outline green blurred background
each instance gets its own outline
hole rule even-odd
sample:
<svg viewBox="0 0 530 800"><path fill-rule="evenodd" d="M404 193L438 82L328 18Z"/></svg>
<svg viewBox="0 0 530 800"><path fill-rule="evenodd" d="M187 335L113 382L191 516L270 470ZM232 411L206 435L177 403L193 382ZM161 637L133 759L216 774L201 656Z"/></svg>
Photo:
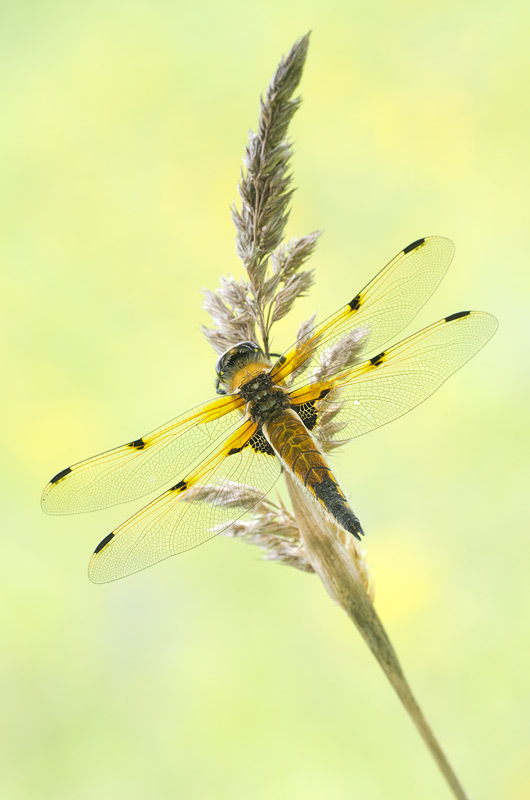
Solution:
<svg viewBox="0 0 530 800"><path fill-rule="evenodd" d="M201 286L215 287L222 272L240 275L230 214L248 129L257 122L258 99L281 56L306 29L314 31L302 87L304 103L294 122L296 192L288 235L325 229L314 260L318 287L298 305L274 344L287 347L300 321L317 309L320 320L348 300L404 245L425 234L446 234L458 244L454 266L414 327L469 307L493 311L502 325L493 341L427 403L395 423L353 443L335 459L335 468L365 528L379 611L425 712L468 791L484 800L530 797L528 697L528 405L529 179L528 4L513 2L318 2L218 3L62 2L3 4L0 28L1 141L2 390L1 689L0 795L6 798L181 798L201 800L448 798L449 793L412 725L363 642L314 577L261 561L258 550L224 538L116 584L94 587L86 577L87 558L100 539L140 503L79 517L47 518L39 508L40 492L51 475L74 461L137 437L213 394L214 355L201 334Z"/></svg>

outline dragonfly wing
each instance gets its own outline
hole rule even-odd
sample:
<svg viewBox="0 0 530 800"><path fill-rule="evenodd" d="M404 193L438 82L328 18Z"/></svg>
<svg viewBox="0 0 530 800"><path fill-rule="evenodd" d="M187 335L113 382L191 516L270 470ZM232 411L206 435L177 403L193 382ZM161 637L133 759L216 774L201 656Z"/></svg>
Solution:
<svg viewBox="0 0 530 800"><path fill-rule="evenodd" d="M87 512L126 502L145 495L174 480L176 476L203 455L205 449L213 446L217 440L241 422L243 402L237 395L215 399L199 406L150 433L127 444L75 464L57 474L44 489L41 501L43 510L51 514L65 514Z"/></svg>
<svg viewBox="0 0 530 800"><path fill-rule="evenodd" d="M428 237L416 241L404 249L376 275L374 279L345 306L312 330L310 334L297 342L277 361L270 373L276 382L283 380L295 370L314 359L318 350L336 345L355 331L359 332L358 351L364 353L373 352L398 334L416 315L438 286L451 263L454 253L454 245L449 239L442 237Z"/></svg>
<svg viewBox="0 0 530 800"><path fill-rule="evenodd" d="M281 464L262 435L256 432L256 424L247 419L221 446L184 479L121 525L98 545L89 564L89 578L97 584L118 579L143 569L157 562L197 546L224 530L262 499L271 489L281 473Z"/></svg>
<svg viewBox="0 0 530 800"><path fill-rule="evenodd" d="M313 421L313 429L317 437L327 438L331 435L340 440L353 438L369 432L401 416L428 398L456 371L483 347L499 327L496 318L484 312L461 312L435 323L356 367L339 373L328 381L311 384L291 393L291 403L300 404L302 420L305 416Z"/></svg>

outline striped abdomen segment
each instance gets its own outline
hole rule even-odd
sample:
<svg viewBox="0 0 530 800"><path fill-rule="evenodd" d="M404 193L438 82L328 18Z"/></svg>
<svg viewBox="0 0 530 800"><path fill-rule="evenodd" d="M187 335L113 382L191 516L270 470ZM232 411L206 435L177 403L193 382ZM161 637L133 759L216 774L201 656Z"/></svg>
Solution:
<svg viewBox="0 0 530 800"><path fill-rule="evenodd" d="M263 432L270 443L283 462L295 476L314 496L340 525L359 539L363 532L359 520L349 506L339 486L315 441L298 416L293 410L287 409L270 421L263 424Z"/></svg>

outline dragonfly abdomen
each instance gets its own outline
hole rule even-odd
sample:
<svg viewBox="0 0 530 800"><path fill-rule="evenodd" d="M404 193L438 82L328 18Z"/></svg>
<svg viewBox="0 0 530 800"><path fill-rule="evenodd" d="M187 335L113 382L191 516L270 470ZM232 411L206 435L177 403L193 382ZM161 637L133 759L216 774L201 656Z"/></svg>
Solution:
<svg viewBox="0 0 530 800"><path fill-rule="evenodd" d="M359 539L363 532L359 521L349 505L315 440L294 411L288 409L263 424L264 434L282 461L294 475L324 507L329 514L345 529Z"/></svg>

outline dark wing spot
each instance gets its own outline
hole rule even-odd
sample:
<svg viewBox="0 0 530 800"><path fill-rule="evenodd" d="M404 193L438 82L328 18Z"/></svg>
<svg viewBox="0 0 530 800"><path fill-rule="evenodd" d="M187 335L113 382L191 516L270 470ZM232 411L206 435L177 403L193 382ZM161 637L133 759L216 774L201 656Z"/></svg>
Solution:
<svg viewBox="0 0 530 800"><path fill-rule="evenodd" d="M275 456L275 452L263 434L260 427L256 432L249 440L244 446L250 446L254 451L263 455L270 455Z"/></svg>
<svg viewBox="0 0 530 800"><path fill-rule="evenodd" d="M128 448L129 447L133 449L140 450L144 448L145 446L145 442L142 437L138 439L133 441L128 444Z"/></svg>
<svg viewBox="0 0 530 800"><path fill-rule="evenodd" d="M362 302L361 295L360 293L356 295L356 296L351 302L350 300L349 306L351 311L355 311L359 309Z"/></svg>
<svg viewBox="0 0 530 800"><path fill-rule="evenodd" d="M324 388L316 399L297 405L292 406L293 409L298 415L308 430L312 431L315 427L318 421L319 412L315 406L317 401L327 396L331 390L330 388Z"/></svg>
<svg viewBox="0 0 530 800"><path fill-rule="evenodd" d="M181 481L169 489L169 491L182 491L186 490L187 486L187 485L186 481L182 480Z"/></svg>
<svg viewBox="0 0 530 800"><path fill-rule="evenodd" d="M260 427L248 441L242 447L235 447L230 450L227 455L229 456L240 452L245 448L250 446L255 452L267 455L275 455L275 452L263 434Z"/></svg>
<svg viewBox="0 0 530 800"><path fill-rule="evenodd" d="M64 469L58 473L51 479L50 483L53 484L57 483L59 481L67 475L72 471L70 467L69 467L65 469Z"/></svg>
<svg viewBox="0 0 530 800"><path fill-rule="evenodd" d="M464 311L460 312L457 312L445 318L445 322L449 322L468 315L472 312L469 311Z"/></svg>
<svg viewBox="0 0 530 800"><path fill-rule="evenodd" d="M110 541L114 536L115 535L114 533L110 533L98 544L94 552L94 554L96 554L100 552Z"/></svg>
<svg viewBox="0 0 530 800"><path fill-rule="evenodd" d="M385 351L382 351L382 352L370 359L370 364L375 367L376 366L380 365L384 360L385 355Z"/></svg>
<svg viewBox="0 0 530 800"><path fill-rule="evenodd" d="M408 245L408 246L403 249L403 253L406 254L416 249L420 246L424 244L425 240L425 238L421 238Z"/></svg>
<svg viewBox="0 0 530 800"><path fill-rule="evenodd" d="M260 430L255 433L248 442L248 446L252 447L253 450L264 455L270 455L274 456L275 452L263 434Z"/></svg>
<svg viewBox="0 0 530 800"><path fill-rule="evenodd" d="M307 429L311 431L316 425L318 418L318 414L315 408L315 400L312 400L297 406L293 406L293 410L297 413Z"/></svg>

